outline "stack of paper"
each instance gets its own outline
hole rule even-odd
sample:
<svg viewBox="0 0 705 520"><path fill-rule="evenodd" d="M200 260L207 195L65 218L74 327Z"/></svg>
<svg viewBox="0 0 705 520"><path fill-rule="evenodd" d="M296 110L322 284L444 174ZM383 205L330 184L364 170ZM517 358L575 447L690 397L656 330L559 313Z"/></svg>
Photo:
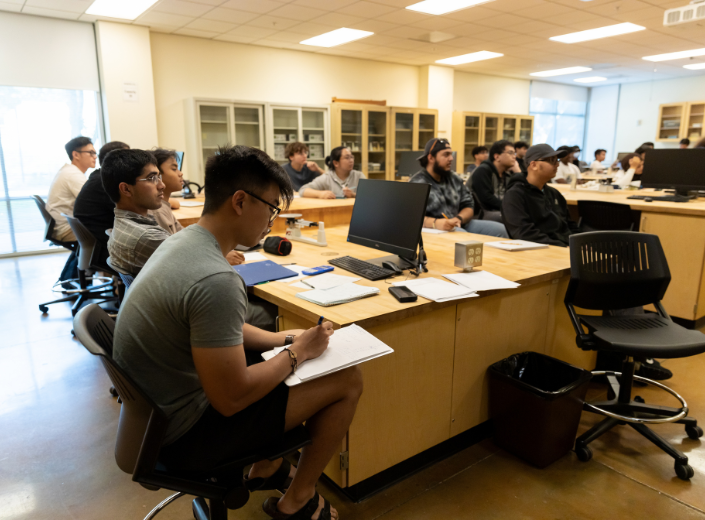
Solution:
<svg viewBox="0 0 705 520"><path fill-rule="evenodd" d="M435 278L423 278L420 279L396 282L391 285L397 286L405 286L410 290L420 296L429 300L437 302L441 302L478 296L475 292L461 285L458 285Z"/></svg>
<svg viewBox="0 0 705 520"><path fill-rule="evenodd" d="M501 241L485 242L485 246L496 248L509 251L521 251L539 249L548 248L548 245L522 240L509 240L507 241Z"/></svg>
<svg viewBox="0 0 705 520"><path fill-rule="evenodd" d="M288 376L285 382L289 387L324 376L344 369L394 352L391 348L357 325L354 324L336 331L331 336L328 348L317 358L305 361L300 365L295 373ZM284 347L280 347L268 352L263 353L262 357L267 361L282 351Z"/></svg>
<svg viewBox="0 0 705 520"><path fill-rule="evenodd" d="M321 289L321 290L334 288L338 286L355 282L360 280L360 278L336 274L331 272L323 274L312 276L302 283L314 289Z"/></svg>
<svg viewBox="0 0 705 520"><path fill-rule="evenodd" d="M521 285L485 271L473 271L475 272L452 274L444 275L444 277L456 283L464 286L473 291L480 291L517 288Z"/></svg>
<svg viewBox="0 0 705 520"><path fill-rule="evenodd" d="M315 304L326 307L350 302L380 293L379 289L374 287L368 287L356 285L353 282L328 289L318 289L297 293L296 296L300 298Z"/></svg>
<svg viewBox="0 0 705 520"><path fill-rule="evenodd" d="M185 207L195 207L202 206L204 205L204 201L189 200L183 200L181 201L180 202L180 206Z"/></svg>
<svg viewBox="0 0 705 520"><path fill-rule="evenodd" d="M432 228L428 228L424 227L423 229L422 227L422 232L430 234L441 234L448 233L448 231Z"/></svg>
<svg viewBox="0 0 705 520"><path fill-rule="evenodd" d="M243 255L245 259L246 262L265 261L269 259L262 254L258 252L244 252Z"/></svg>

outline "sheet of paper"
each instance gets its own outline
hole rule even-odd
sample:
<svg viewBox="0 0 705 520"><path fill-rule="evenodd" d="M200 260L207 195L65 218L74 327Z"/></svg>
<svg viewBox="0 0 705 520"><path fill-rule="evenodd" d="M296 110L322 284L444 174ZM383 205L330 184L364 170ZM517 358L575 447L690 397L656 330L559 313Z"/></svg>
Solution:
<svg viewBox="0 0 705 520"><path fill-rule="evenodd" d="M477 271L468 273L461 273L444 275L444 277L456 283L464 286L474 291L481 291L503 289L511 289L519 287L520 284L510 281L486 271Z"/></svg>
<svg viewBox="0 0 705 520"><path fill-rule="evenodd" d="M244 253L243 253L246 262L264 261L269 259L262 254L258 252L246 252Z"/></svg>
<svg viewBox="0 0 705 520"><path fill-rule="evenodd" d="M297 281L299 282L291 283L290 286L293 287L300 288L310 290L311 288L311 287L302 283L302 281Z"/></svg>
<svg viewBox="0 0 705 520"><path fill-rule="evenodd" d="M303 299L322 306L330 306L345 303L373 295L379 294L379 289L372 287L361 286L354 283L350 283L328 289L314 290L303 292L299 292L296 296Z"/></svg>
<svg viewBox="0 0 705 520"><path fill-rule="evenodd" d="M312 276L306 279L304 283L314 289L325 290L334 288L346 284L355 282L360 280L360 278L336 274L331 272L320 275Z"/></svg>
<svg viewBox="0 0 705 520"><path fill-rule="evenodd" d="M448 231L438 229L430 228L423 227L422 230L423 233L434 234L441 234L448 233Z"/></svg>
<svg viewBox="0 0 705 520"><path fill-rule="evenodd" d="M477 293L463 286L454 283L450 283L440 279L430 277L420 279L395 282L391 285L400 286L405 286L418 295L423 297L432 301L441 302L472 297L478 297Z"/></svg>
<svg viewBox="0 0 705 520"><path fill-rule="evenodd" d="M183 207L195 207L202 206L204 205L204 201L185 200L181 200L183 201L180 201L180 206Z"/></svg>
<svg viewBox="0 0 705 520"><path fill-rule="evenodd" d="M303 270L308 269L308 267L296 265L292 265L282 264L284 266L289 269L298 273L298 275L293 277L288 278L279 280L276 281L280 282L287 283L300 280L307 277L305 275L301 274ZM304 286L306 289L310 287Z"/></svg>

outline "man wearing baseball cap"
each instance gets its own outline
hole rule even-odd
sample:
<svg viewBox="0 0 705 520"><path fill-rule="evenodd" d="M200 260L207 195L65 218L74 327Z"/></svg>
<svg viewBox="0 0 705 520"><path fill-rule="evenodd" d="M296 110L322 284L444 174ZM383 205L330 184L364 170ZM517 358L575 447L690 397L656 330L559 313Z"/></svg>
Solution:
<svg viewBox="0 0 705 520"><path fill-rule="evenodd" d="M548 184L555 177L558 166L558 160L569 154L571 150L554 150L549 144L538 144L529 148L525 156L525 163L527 167L527 176L517 175L513 176L503 200L502 212L506 228L512 238L565 247L569 245L569 235L579 232L577 224L571 220L565 199L560 192Z"/></svg>
<svg viewBox="0 0 705 520"><path fill-rule="evenodd" d="M423 227L447 231L455 231L468 232L498 237L509 238L503 223L474 219L473 198L469 190L463 183L461 178L451 170L451 166L453 158L450 143L445 139L434 138L427 142L423 154L418 159L423 169L411 177L409 182L430 184L431 188L429 195Z"/></svg>

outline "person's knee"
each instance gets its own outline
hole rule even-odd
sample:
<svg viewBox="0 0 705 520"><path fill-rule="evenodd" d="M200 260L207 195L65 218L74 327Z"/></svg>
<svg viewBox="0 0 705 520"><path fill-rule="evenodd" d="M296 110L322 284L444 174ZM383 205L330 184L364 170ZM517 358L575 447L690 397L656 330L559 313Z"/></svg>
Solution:
<svg viewBox="0 0 705 520"><path fill-rule="evenodd" d="M362 395L363 389L363 379L362 372L359 366L353 366L341 372L344 378L343 384L348 397L353 398L357 400Z"/></svg>

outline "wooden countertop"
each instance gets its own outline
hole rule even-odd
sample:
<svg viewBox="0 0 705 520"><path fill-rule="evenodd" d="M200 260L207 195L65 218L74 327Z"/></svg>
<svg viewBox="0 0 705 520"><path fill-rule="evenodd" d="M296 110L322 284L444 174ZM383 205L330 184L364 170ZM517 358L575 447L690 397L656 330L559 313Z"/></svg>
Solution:
<svg viewBox="0 0 705 520"><path fill-rule="evenodd" d="M296 293L307 289L296 288L284 283L272 282L254 287L255 294L310 321L316 321L321 314L337 326L355 323L369 327L417 315L457 304L459 300L441 303L431 302L421 297L414 303L401 304L387 291L391 284L391 280L370 281L363 278L356 283L365 286L373 286L380 289L380 294L350 303L329 307L322 307L296 297ZM518 252L511 252L490 248L484 248L482 269L525 286L560 278L570 273L569 249L551 246L547 249ZM267 256L282 264L293 262L308 267L326 266L329 259L347 255L366 260L382 257L387 253L346 242L349 227L342 226L326 230L328 247L323 248L294 241L293 253L286 257ZM442 278L443 274L458 273L462 270L453 265L455 242L473 240L485 242L501 240L495 237L463 233L423 234L429 272L421 276ZM350 272L335 267L335 273L353 276ZM480 297L495 293L496 291L481 292ZM404 280L405 274L392 280L399 281Z"/></svg>
<svg viewBox="0 0 705 520"><path fill-rule="evenodd" d="M694 199L684 203L657 201L649 202L627 198L632 195L655 196L653 197L668 195L662 191L656 191L652 189L630 190L615 190L609 193L605 193L592 190L586 190L578 189L572 192L568 184L551 184L551 186L559 190L569 205L577 205L577 200L592 200L625 204L629 205L634 210L662 213L680 214L685 215L705 216L705 199Z"/></svg>

